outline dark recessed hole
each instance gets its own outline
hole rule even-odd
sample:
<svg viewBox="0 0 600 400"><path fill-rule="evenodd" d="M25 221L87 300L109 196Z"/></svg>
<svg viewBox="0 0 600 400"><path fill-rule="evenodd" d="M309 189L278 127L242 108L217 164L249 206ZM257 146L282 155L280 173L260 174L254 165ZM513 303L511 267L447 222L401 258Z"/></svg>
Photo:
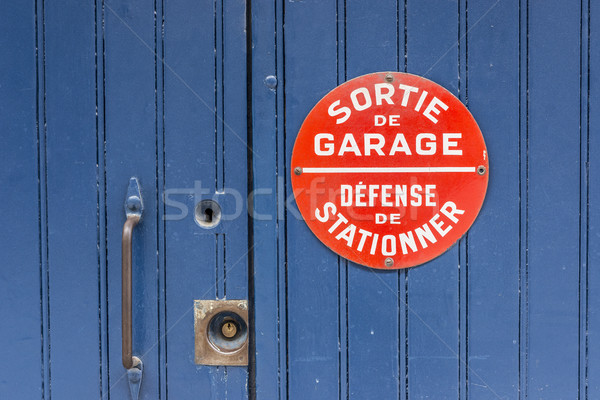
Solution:
<svg viewBox="0 0 600 400"><path fill-rule="evenodd" d="M212 223L213 219L213 210L210 208L208 208L204 210L205 220L206 223Z"/></svg>
<svg viewBox="0 0 600 400"><path fill-rule="evenodd" d="M219 224L221 217L221 211L220 207L216 201L212 200L202 200L196 205L195 212L195 220L198 225L204 228L208 229L213 228Z"/></svg>

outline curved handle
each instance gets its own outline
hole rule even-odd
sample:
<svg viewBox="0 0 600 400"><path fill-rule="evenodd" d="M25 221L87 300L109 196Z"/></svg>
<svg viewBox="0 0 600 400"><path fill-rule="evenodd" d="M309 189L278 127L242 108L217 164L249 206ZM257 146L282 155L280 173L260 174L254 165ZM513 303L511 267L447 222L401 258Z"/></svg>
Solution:
<svg viewBox="0 0 600 400"><path fill-rule="evenodd" d="M125 205L125 211L127 218L124 224L122 234L122 362L124 367L129 370L135 367L141 371L141 360L132 355L132 239L134 227L140 222L143 209L143 205L140 188L137 178L133 177L130 180Z"/></svg>
<svg viewBox="0 0 600 400"><path fill-rule="evenodd" d="M129 215L126 220L123 227L122 240L122 360L123 366L127 369L131 369L135 364L132 353L132 238L133 228L140 222L140 216L136 215Z"/></svg>

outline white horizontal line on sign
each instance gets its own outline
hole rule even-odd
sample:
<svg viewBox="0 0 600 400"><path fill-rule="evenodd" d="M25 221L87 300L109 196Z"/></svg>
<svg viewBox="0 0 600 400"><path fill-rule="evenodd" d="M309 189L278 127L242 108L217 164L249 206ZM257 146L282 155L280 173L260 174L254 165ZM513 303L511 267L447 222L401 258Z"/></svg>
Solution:
<svg viewBox="0 0 600 400"><path fill-rule="evenodd" d="M302 168L302 173L428 173L451 172L476 172L476 167L313 167Z"/></svg>

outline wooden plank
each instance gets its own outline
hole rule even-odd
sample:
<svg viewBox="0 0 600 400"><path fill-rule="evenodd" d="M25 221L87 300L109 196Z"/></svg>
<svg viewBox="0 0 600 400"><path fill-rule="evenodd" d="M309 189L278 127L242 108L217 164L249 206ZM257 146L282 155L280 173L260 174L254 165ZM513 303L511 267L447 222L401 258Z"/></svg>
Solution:
<svg viewBox="0 0 600 400"><path fill-rule="evenodd" d="M247 217L245 202L247 190L246 146L246 119L245 4L239 1L226 5L218 1L200 3L192 2L165 5L165 188L170 200L180 201L187 214L178 216L179 210L168 203L166 211L166 253L167 345L169 361L168 375L169 395L179 398L193 398L199 393L210 392L216 398L240 399L247 398L247 368L198 366L194 364L194 346L188 339L194 323L191 311L194 299L247 299L248 244ZM222 220L215 228L208 230L194 223L194 207L202 199L214 199L221 206ZM197 42L198 37L215 39Z"/></svg>
<svg viewBox="0 0 600 400"><path fill-rule="evenodd" d="M230 0L222 3L222 86L221 100L223 105L222 126L222 147L216 150L223 158L222 162L224 189L223 200L225 215L223 227L227 233L224 237L224 296L230 299L248 299L248 268L249 252L248 227L247 201L248 197L248 169L247 155L249 151L247 128L246 14L246 0ZM226 386L227 400L248 399L248 367L228 367Z"/></svg>
<svg viewBox="0 0 600 400"><path fill-rule="evenodd" d="M246 59L246 24L245 15L246 9L244 0L230 1L224 5L223 14L223 112L223 148L216 151L223 155L225 195L235 199L229 199L234 206L224 222L228 224L226 240L227 251L225 268L226 272L226 296L231 299L248 299L248 257L247 202L247 154L250 150L247 135L247 92Z"/></svg>
<svg viewBox="0 0 600 400"><path fill-rule="evenodd" d="M468 346L466 356L468 360L467 377L469 398L517 398L519 387L519 274L520 237L519 212L520 207L519 188L519 47L506 43L519 43L519 12L518 1L498 2L491 0L482 2L469 2L467 30L468 58L468 105L484 136L490 157L490 182L485 202L480 214L469 232L468 241Z"/></svg>
<svg viewBox="0 0 600 400"><path fill-rule="evenodd" d="M413 268L408 271L408 375L408 389L410 398L454 398L458 396L459 360L458 336L459 318L459 289L458 246L455 245L442 255L420 267ZM422 2L407 2L407 58L408 72L423 76L441 85L456 95L458 87L458 8L457 3L433 0Z"/></svg>
<svg viewBox="0 0 600 400"><path fill-rule="evenodd" d="M528 284L529 290L528 307L529 313L528 394L535 397L558 396L564 398L578 397L579 303L579 233L580 113L580 5L556 1L529 3L529 86L528 183ZM560 81L560 93L555 87ZM562 29L555 29L558 23Z"/></svg>
<svg viewBox="0 0 600 400"><path fill-rule="evenodd" d="M287 245L287 298L286 323L290 328L287 332L288 356L288 399L330 399L338 397L339 386L338 361L339 357L338 344L338 270L337 257L316 239L299 215L294 203L292 208L288 207L286 215ZM286 168L278 174L286 180L285 199L292 194L289 178L289 162L295 138L304 119L314 104L337 84L337 44L336 4L332 2L285 2L284 16L285 64L285 140Z"/></svg>
<svg viewBox="0 0 600 400"><path fill-rule="evenodd" d="M2 298L0 305L0 336L2 343L0 350L0 398L39 398L43 396L45 368L41 352L46 350L41 342L40 332L48 328L42 319L40 282L42 270L40 234L40 194L38 188L38 159L39 155L37 121L37 91L36 10L32 2L2 2L0 6L0 74L2 81L0 92L0 125L2 129L2 145L0 149L0 179L2 183L0 209L0 251L4 264L0 271L0 291ZM34 376L31 372L33 367L37 371Z"/></svg>
<svg viewBox="0 0 600 400"><path fill-rule="evenodd" d="M109 384L111 396L125 397L129 396L126 372L121 363L121 233L125 218L124 209L125 194L130 177L136 176L140 182L144 204L143 221L134 229L132 254L133 262L133 354L141 357L145 367L140 399L156 399L159 392L159 381L160 361L158 355L158 295L157 225L156 94L154 45L155 39L154 1L142 1L135 4L118 3L105 3L105 93L107 212L108 282L108 295L109 357L110 365Z"/></svg>
<svg viewBox="0 0 600 400"><path fill-rule="evenodd" d="M215 192L217 169L215 149L217 129L215 113L217 104L216 91L216 71L215 36L217 12L216 5L212 1L170 3L165 4L165 20L164 57L165 64L164 87L165 170L166 216L165 246L166 256L166 314L168 363L167 376L169 395L178 398L190 398L192 393L211 393L222 396L222 375L217 374L216 367L196 366L194 362L194 324L192 308L194 299L215 299L217 295L217 279L222 277L217 274L217 238L215 234L200 227L194 221L195 203ZM173 200L180 202L185 209L182 214L171 204ZM222 244L219 248L222 262Z"/></svg>
<svg viewBox="0 0 600 400"><path fill-rule="evenodd" d="M284 224L278 213L279 207L283 205L283 196L279 196L279 190L285 190L279 183L286 179L284 165L283 138L284 118L283 97L284 81L283 76L282 3L260 0L252 3L251 18L252 70L246 73L252 73L252 108L253 186L252 190L253 244L253 254L254 275L251 279L254 285L253 300L255 343L255 398L277 399L286 397L286 354L285 329L285 235ZM270 86L265 80L272 76ZM278 79L273 83L272 78Z"/></svg>
<svg viewBox="0 0 600 400"><path fill-rule="evenodd" d="M351 398L361 399L368 398L398 398L403 384L399 384L399 344L404 342L404 338L399 338L399 302L398 271L376 271L351 263L347 263L348 273L347 291L348 313L348 368L349 394ZM379 71L393 71L398 69L398 39L405 41L398 36L398 12L396 3L388 1L377 1L366 3L355 1L347 1L345 9L346 52L345 57L347 79L368 73Z"/></svg>
<svg viewBox="0 0 600 400"><path fill-rule="evenodd" d="M51 394L57 398L66 397L86 398L98 396L100 387L99 333L99 298L97 232L97 170L96 107L95 8L93 3L78 3L66 4L44 3L45 56L47 189L49 296L51 363ZM87 365L89 368L74 368L75 365Z"/></svg>

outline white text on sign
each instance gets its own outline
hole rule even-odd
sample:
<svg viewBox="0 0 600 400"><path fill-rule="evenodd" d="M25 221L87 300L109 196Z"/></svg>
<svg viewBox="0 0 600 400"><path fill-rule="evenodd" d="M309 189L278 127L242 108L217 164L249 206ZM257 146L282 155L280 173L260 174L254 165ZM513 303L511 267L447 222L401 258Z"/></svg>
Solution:
<svg viewBox="0 0 600 400"><path fill-rule="evenodd" d="M346 133L339 148L336 148L334 135L330 133L319 133L314 136L314 151L317 156L330 156L336 154L340 156L351 153L357 156L369 156L373 155L382 156L393 156L397 154L413 155L413 151L418 155L434 155L438 153L438 149L437 136L432 133L419 133L411 140L411 146L403 133L397 133L391 145L386 140L384 135L377 133L364 133L362 141L357 141L355 137L352 133ZM462 133L442 133L441 150L442 155L462 155L458 140L462 138Z"/></svg>
<svg viewBox="0 0 600 400"><path fill-rule="evenodd" d="M398 208L402 207L406 208L409 204L416 207L423 205L429 207L435 207L437 204L435 200L436 194L436 185L433 184L423 185L416 184L410 185L403 184L387 185L372 184L364 185L360 181L358 185L353 185L342 184L340 188L341 196L341 206L346 207L372 207L377 206Z"/></svg>
<svg viewBox="0 0 600 400"><path fill-rule="evenodd" d="M396 92L396 87L389 83L376 83L372 88L360 87L352 91L349 97L352 108L345 106L341 106L341 100L337 100L331 103L328 109L329 116L334 117L341 116L336 119L336 124L342 124L350 118L353 109L360 112L369 109L373 104L381 106L384 102L390 105L399 104L403 107L410 107L419 112L436 125L438 121L437 116L442 110L447 112L448 106L438 98L434 96L429 96L428 92L417 87L401 84L398 85L399 92Z"/></svg>
<svg viewBox="0 0 600 400"><path fill-rule="evenodd" d="M323 207L323 211L316 207L314 214L318 221L325 223L332 219L334 220L328 229L328 233L335 234L335 239L343 242L349 247L355 249L359 252L368 251L371 255L380 254L384 256L394 256L399 253L406 255L410 252L416 252L427 248L429 244L435 244L439 238L444 237L459 221L458 217L466 212L458 208L454 202L447 201L431 219L416 229L394 235L383 235L380 239L380 235L358 227L352 223L342 214L338 212L335 204L331 202L326 202Z"/></svg>

